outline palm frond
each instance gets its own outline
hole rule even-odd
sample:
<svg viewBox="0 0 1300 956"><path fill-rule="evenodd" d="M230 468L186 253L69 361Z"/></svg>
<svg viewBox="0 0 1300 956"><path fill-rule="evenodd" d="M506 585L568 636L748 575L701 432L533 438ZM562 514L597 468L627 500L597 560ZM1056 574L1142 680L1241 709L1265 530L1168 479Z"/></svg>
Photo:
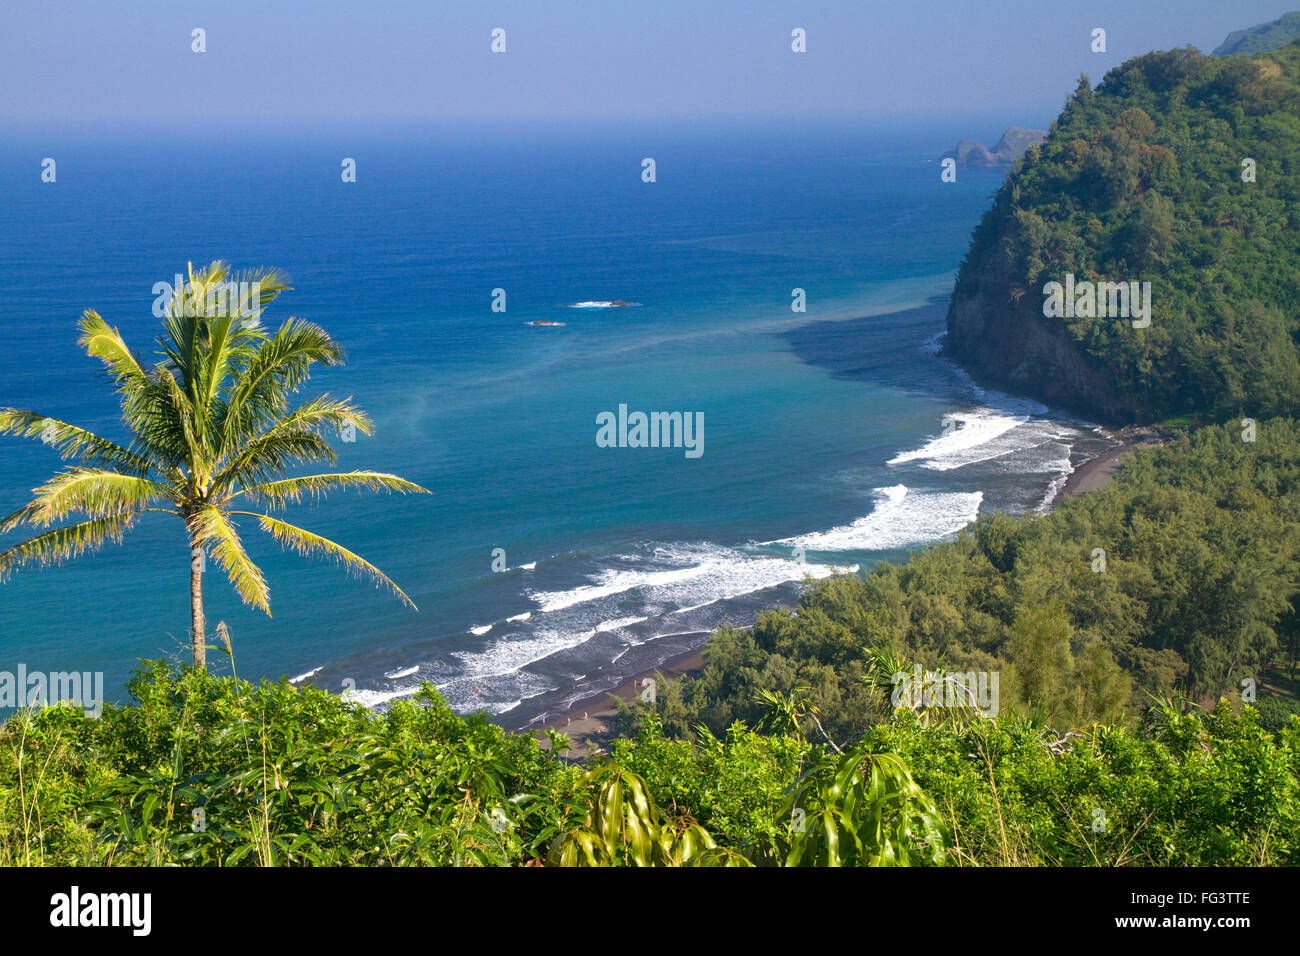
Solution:
<svg viewBox="0 0 1300 956"><path fill-rule="evenodd" d="M153 467L148 459L86 430L32 411L0 407L0 435L11 435L41 440L47 443L65 460L76 459L88 465L108 467L133 474L146 475Z"/></svg>
<svg viewBox="0 0 1300 956"><path fill-rule="evenodd" d="M107 541L120 542L124 533L135 521L138 513L131 512L98 518L52 530L16 545L0 553L0 580L4 580L19 567L34 562L41 566L47 566L96 550Z"/></svg>
<svg viewBox="0 0 1300 956"><path fill-rule="evenodd" d="M94 310L86 310L77 324L80 334L78 343L90 356L102 360L119 387L145 384L147 374L137 358L131 351L116 328L111 326Z"/></svg>
<svg viewBox="0 0 1300 956"><path fill-rule="evenodd" d="M227 268L214 288L212 278L206 282L199 311L206 321L201 379L200 401L204 411L205 434L207 425L218 429L227 416L228 402L223 396L229 391L237 389L247 376L249 368L256 364L269 343L260 321L264 308L283 291L289 288L286 278L274 270L248 270L232 275ZM219 452L222 441L214 436L212 442Z"/></svg>
<svg viewBox="0 0 1300 956"><path fill-rule="evenodd" d="M29 507L35 508L31 523L46 527L74 512L80 512L92 518L138 510L158 500L172 500L173 490L147 478L100 469L74 467L64 471L34 490L35 496Z"/></svg>
<svg viewBox="0 0 1300 956"><path fill-rule="evenodd" d="M190 515L187 524L193 542L213 554L224 570L243 601L264 611L270 617L269 590L259 567L249 558L240 541L237 530L227 515L215 506L207 505L198 509Z"/></svg>
<svg viewBox="0 0 1300 956"><path fill-rule="evenodd" d="M164 333L159 343L168 363L181 377L181 389L193 397L198 371L201 330L203 319L196 309L194 288L206 284L208 273L215 278L225 275L226 263L216 261L196 275L192 263L188 263L184 287L175 290L164 319Z"/></svg>
<svg viewBox="0 0 1300 956"><path fill-rule="evenodd" d="M323 329L314 324L290 318L258 350L232 385L224 414L219 423L221 437L219 448L222 453L230 451L242 440L255 433L287 408L287 397L309 377L311 364L318 362L327 366L341 364L344 358L342 350Z"/></svg>
<svg viewBox="0 0 1300 956"><path fill-rule="evenodd" d="M318 552L333 558L357 575L369 577L377 583L385 585L414 610L419 609L404 591L372 564L334 542L320 536L266 515L239 511L230 513L252 516L258 519L263 530L270 534L284 547L291 547L306 557Z"/></svg>
<svg viewBox="0 0 1300 956"><path fill-rule="evenodd" d="M245 486L276 479L284 475L291 465L310 462L321 462L332 464L337 460L337 455L327 441L313 432L306 430L293 433L263 436L243 455L215 476L212 486L215 491L228 491L236 485Z"/></svg>
<svg viewBox="0 0 1300 956"><path fill-rule="evenodd" d="M162 350L179 374L181 387L194 404L197 434L206 438L215 400L231 379L238 380L266 340L259 319L267 304L288 288L287 278L274 270L258 269L232 275L229 265L220 259L196 271L190 262L185 286L174 294L165 319L165 333L161 341ZM257 289L257 301L245 301L244 293Z"/></svg>
<svg viewBox="0 0 1300 956"><path fill-rule="evenodd" d="M202 466L207 457L206 448L201 439L195 416L195 409L192 401L177 381L165 368L158 367L156 380L162 391L156 408L159 413L158 424L165 427L169 443L181 453L181 463L188 465L192 475L202 470Z"/></svg>
<svg viewBox="0 0 1300 956"><path fill-rule="evenodd" d="M26 505L18 511L0 519L0 534L7 533L18 527L25 525L33 526L37 523L37 518L41 512L40 506L33 502Z"/></svg>
<svg viewBox="0 0 1300 956"><path fill-rule="evenodd" d="M427 489L394 475L369 471L356 471L347 473L313 475L273 481L245 487L240 493L259 503L274 507L283 507L290 503L299 503L304 496L314 498L322 497L331 489L351 489L405 493L430 494Z"/></svg>
<svg viewBox="0 0 1300 956"><path fill-rule="evenodd" d="M340 432L349 424L365 434L370 434L373 428L368 416L348 399L334 401L326 394L305 403L281 418L266 431L246 444L214 479L213 487L230 488L237 484L250 485L283 476L288 466L297 462L320 461L333 463L338 457L321 435L330 430Z"/></svg>
<svg viewBox="0 0 1300 956"><path fill-rule="evenodd" d="M157 467L171 476L179 475L181 469L188 465L193 443L192 414L189 403L166 367L160 364L153 369L147 385L142 388L138 400L128 409L124 409L124 420L136 435L132 447L155 462Z"/></svg>

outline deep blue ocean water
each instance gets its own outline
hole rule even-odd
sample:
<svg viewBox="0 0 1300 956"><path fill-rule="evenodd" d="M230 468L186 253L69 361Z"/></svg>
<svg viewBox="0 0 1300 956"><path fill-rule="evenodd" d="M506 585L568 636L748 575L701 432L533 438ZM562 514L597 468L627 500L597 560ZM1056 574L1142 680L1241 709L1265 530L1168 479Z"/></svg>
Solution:
<svg viewBox="0 0 1300 956"><path fill-rule="evenodd" d="M418 613L330 564L287 554L248 522L243 534L272 587L273 619L243 606L210 562L205 591L209 624L228 622L240 677L307 677L332 691L354 684L363 700L377 705L432 679L457 709L485 708L513 727L692 647L721 622L750 623L758 609L796 600L803 576L891 558L956 530L982 510L1035 510L1095 437L1088 427L1034 404L981 390L935 353L948 292L973 228L1005 172L962 168L957 184L941 184L935 156L955 139L952 130L818 129L482 130L292 135L46 137L8 140L0 156L0 404L34 409L123 440L114 397L96 363L77 350L74 323L83 309L95 308L146 353L157 331L152 288L193 261L279 266L295 286L267 312L270 325L293 313L324 325L348 350L348 366L314 375L302 394L352 395L375 419L375 436L337 445L341 467L393 471L432 490L432 497L336 496L287 517L364 555L396 580L419 605ZM0 669L103 671L115 700L137 658L185 655L188 645L188 548L179 519L147 515L121 546L50 569L21 571L0 588ZM597 447L597 414L619 408L704 414L703 455L689 459L682 449ZM59 463L42 444L0 438L0 513L15 511ZM39 181L42 157L57 159L57 183ZM357 160L357 183L340 182L342 157ZM641 182L644 156L657 160L657 182ZM791 312L792 289L805 289L807 312ZM627 308L574 308L578 302L636 302ZM506 289L506 312L491 311L494 288ZM499 547L509 571L491 570Z"/></svg>

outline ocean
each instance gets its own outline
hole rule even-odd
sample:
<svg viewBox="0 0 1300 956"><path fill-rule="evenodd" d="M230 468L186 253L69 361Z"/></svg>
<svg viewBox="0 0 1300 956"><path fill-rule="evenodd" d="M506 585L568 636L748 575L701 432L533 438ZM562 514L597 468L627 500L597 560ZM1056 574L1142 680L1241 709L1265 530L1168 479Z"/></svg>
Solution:
<svg viewBox="0 0 1300 956"><path fill-rule="evenodd" d="M353 396L374 418L375 435L336 445L340 467L394 472L431 490L431 497L336 495L287 516L373 561L415 600L418 612L327 562L303 561L244 522L244 543L271 585L273 619L242 605L212 562L204 583L208 622L227 622L241 678L294 677L381 707L431 680L458 711L481 709L517 728L699 645L721 623L751 624L760 609L795 602L805 580L904 556L992 509L1020 513L1043 508L1074 463L1105 443L1092 426L1036 403L982 389L937 353L956 266L1006 170L961 168L957 184L941 184L936 156L957 137L951 128L504 128L357 131L17 137L0 146L0 405L30 408L124 440L114 396L98 365L76 348L76 318L93 307L147 355L157 331L153 288L192 262L279 266L295 286L268 310L270 325L292 314L320 323L348 350L348 366L316 373L301 394ZM139 659L187 656L189 551L179 519L151 514L121 544L51 569L23 569L0 587L0 670L103 671L110 699L125 700L125 682ZM673 411L702 426L697 447L601 447L597 416ZM0 438L0 511L14 512L59 463L42 444ZM43 157L57 159L57 182L40 182ZM341 182L342 158L356 160L356 183ZM655 159L655 182L642 181L645 157ZM229 670L225 654L209 653L214 670Z"/></svg>

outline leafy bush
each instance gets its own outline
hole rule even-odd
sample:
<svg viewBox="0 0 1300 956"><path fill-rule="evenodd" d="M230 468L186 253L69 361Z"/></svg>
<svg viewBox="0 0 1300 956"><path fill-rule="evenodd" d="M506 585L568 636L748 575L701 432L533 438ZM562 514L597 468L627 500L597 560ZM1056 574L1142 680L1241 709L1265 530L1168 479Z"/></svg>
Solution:
<svg viewBox="0 0 1300 956"><path fill-rule="evenodd" d="M108 708L99 719L67 706L20 712L0 727L0 863L34 865L779 865L1267 865L1300 862L1300 719L1275 733L1260 726L1253 708L1237 716L1225 702L1208 714L1167 705L1154 709L1148 733L1099 725L1061 737L1024 717L970 718L900 709L870 728L855 747L807 742L798 726L768 721L772 734L734 724L722 740L703 730L697 743L665 738L657 713L647 715L638 737L615 742L613 758L584 768L561 759L565 739L553 733L551 752L478 716L457 717L431 687L381 715L314 689L279 683L250 684L155 662L140 669L131 686L138 704Z"/></svg>

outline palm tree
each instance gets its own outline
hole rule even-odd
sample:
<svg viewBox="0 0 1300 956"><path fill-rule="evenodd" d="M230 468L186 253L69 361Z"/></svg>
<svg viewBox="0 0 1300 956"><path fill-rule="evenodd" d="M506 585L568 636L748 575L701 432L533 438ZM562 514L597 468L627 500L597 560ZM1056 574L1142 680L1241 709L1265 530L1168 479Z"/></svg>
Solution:
<svg viewBox="0 0 1300 956"><path fill-rule="evenodd" d="M43 532L0 553L0 580L30 561L46 566L120 540L144 512L175 514L184 520L189 546L193 665L202 670L206 657L202 585L205 553L215 556L243 601L270 614L269 590L261 572L244 550L233 518L252 518L284 547L325 555L389 588L414 609L411 599L375 566L336 543L267 514L334 488L428 494L427 490L393 475L367 471L288 477L289 466L337 460L324 436L330 432L373 431L368 417L350 399L334 400L327 394L290 409L289 399L308 378L312 364L341 365L344 352L319 326L291 317L270 335L259 320L267 304L290 286L274 269L234 275L220 260L196 272L190 264L187 285L173 293L158 342L162 360L147 369L99 314L88 309L79 320L80 346L104 363L115 384L132 441L125 447L68 423L25 410L0 408L0 433L42 439L73 464L36 489L31 503L0 521L0 534L22 526L46 529L74 514L86 519ZM226 293L231 288L253 290L245 299Z"/></svg>

